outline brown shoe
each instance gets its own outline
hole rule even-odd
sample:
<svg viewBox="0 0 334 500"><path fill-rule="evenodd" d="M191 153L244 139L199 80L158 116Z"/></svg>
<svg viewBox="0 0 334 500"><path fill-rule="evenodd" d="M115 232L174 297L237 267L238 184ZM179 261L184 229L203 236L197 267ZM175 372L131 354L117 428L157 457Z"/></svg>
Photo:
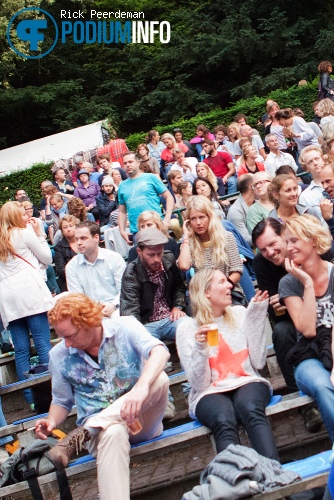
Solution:
<svg viewBox="0 0 334 500"><path fill-rule="evenodd" d="M57 469L64 468L68 466L69 461L76 451L77 456L81 450L86 447L83 444L91 438L88 431L82 426L70 432L66 437L62 439L49 451L45 455L50 459Z"/></svg>

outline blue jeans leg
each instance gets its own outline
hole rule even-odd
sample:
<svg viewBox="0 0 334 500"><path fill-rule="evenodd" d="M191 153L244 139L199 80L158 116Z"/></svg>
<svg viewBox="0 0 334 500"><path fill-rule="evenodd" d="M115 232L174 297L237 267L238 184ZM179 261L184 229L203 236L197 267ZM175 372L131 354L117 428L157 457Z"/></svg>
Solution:
<svg viewBox="0 0 334 500"><path fill-rule="evenodd" d="M2 408L1 399L0 397L0 428L1 428L7 425L7 423L4 416ZM0 446L4 445L9 442L13 441L13 437L11 436L5 436L7 437L0 438Z"/></svg>
<svg viewBox="0 0 334 500"><path fill-rule="evenodd" d="M237 190L237 178L234 176L236 175L233 175L229 177L227 183L228 190L228 194L231 194L236 192Z"/></svg>
<svg viewBox="0 0 334 500"><path fill-rule="evenodd" d="M147 323L144 325L151 335L161 340L174 340L177 327L186 317L186 315L178 320L173 322L168 317L158 321Z"/></svg>
<svg viewBox="0 0 334 500"><path fill-rule="evenodd" d="M325 426L332 442L334 442L334 414L333 410L334 406L334 387L330 380L330 372L326 370L320 361L316 359L309 359L300 363L295 370L295 379L298 387L305 393L313 397L321 414Z"/></svg>
<svg viewBox="0 0 334 500"><path fill-rule="evenodd" d="M240 279L240 284L243 290L246 297L247 301L249 301L254 297L255 293L255 289L247 269L245 265L243 265L243 273Z"/></svg>
<svg viewBox="0 0 334 500"><path fill-rule="evenodd" d="M46 312L14 320L10 322L9 325L15 350L15 360L17 375L19 380L25 380L24 372L29 370L30 366L30 350L29 331L30 329L39 358L40 364L48 364L49 360L49 356L48 354L51 348L50 339L50 330ZM29 403L33 402L32 394L30 390L24 390L25 400Z"/></svg>

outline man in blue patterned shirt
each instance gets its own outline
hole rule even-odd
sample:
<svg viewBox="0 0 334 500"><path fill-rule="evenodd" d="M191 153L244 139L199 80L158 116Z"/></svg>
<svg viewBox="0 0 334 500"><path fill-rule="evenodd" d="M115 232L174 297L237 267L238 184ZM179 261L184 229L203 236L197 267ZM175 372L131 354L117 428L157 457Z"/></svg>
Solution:
<svg viewBox="0 0 334 500"><path fill-rule="evenodd" d="M82 426L73 431L49 452L49 457L57 467L66 467L76 444L85 442L89 451L97 460L99 493L101 500L125 500L130 498L129 475L129 457L130 445L153 438L161 434L163 429L162 420L167 403L168 385L168 378L163 370L170 355L161 341L151 336L144 327L133 317L123 317L115 319L103 319L102 306L82 294L70 294L58 300L55 306L49 313L49 320L59 337L63 339L50 353L50 369L52 376L52 390L53 398L47 418L38 420L36 424L36 435L43 440L60 424L65 420L75 402L78 409L77 425Z"/></svg>

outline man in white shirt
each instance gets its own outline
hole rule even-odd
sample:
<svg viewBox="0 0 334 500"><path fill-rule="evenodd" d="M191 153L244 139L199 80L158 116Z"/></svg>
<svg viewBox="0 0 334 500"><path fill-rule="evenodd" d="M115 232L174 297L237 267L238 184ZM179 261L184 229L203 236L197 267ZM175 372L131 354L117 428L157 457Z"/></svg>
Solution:
<svg viewBox="0 0 334 500"><path fill-rule="evenodd" d="M119 299L121 288L121 284L123 273L126 267L124 259L116 252L99 247L100 230L97 223L89 221L84 221L79 224L75 231L79 254L71 259L67 265L65 271L68 291L75 293L83 293L87 295L92 299L103 304L103 308L102 312L104 316L109 317L119 308Z"/></svg>
<svg viewBox="0 0 334 500"><path fill-rule="evenodd" d="M265 138L266 144L270 151L264 163L265 164L265 168L269 175L275 176L276 171L280 166L285 165L290 165L297 173L297 165L293 157L289 153L285 153L279 150L279 143L276 134L268 134Z"/></svg>

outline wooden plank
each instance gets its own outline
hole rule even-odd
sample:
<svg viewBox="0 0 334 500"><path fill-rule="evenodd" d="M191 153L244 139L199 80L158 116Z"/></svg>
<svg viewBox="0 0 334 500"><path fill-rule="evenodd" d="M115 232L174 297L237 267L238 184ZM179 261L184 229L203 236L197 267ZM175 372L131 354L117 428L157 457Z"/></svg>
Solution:
<svg viewBox="0 0 334 500"><path fill-rule="evenodd" d="M317 487L321 486L325 486L327 483L329 473L323 473L303 480L284 487L274 489L267 492L256 495L248 498L266 500L275 500L284 498L295 493L311 489Z"/></svg>
<svg viewBox="0 0 334 500"><path fill-rule="evenodd" d="M48 373L47 374L38 376L38 378L34 379L29 379L15 383L5 386L0 387L0 396L2 396L8 394L34 386L50 380L51 380L51 375L52 374Z"/></svg>

